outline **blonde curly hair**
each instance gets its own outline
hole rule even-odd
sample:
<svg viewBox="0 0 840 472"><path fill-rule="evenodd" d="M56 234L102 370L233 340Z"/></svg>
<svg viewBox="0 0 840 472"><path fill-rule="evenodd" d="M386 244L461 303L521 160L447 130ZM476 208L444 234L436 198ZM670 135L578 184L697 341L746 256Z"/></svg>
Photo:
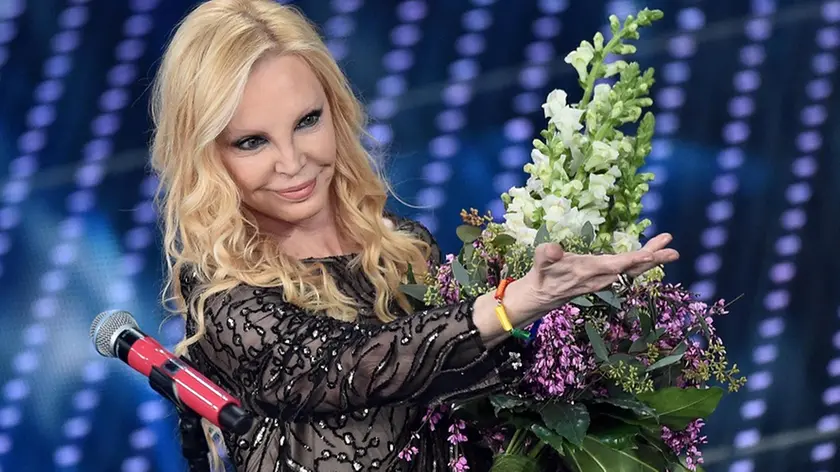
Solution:
<svg viewBox="0 0 840 472"><path fill-rule="evenodd" d="M163 238L168 274L164 297L183 317L190 317L197 331L177 345L176 352L183 353L205 334L204 308L208 298L242 284L267 287L282 286L286 300L306 309L324 312L339 320L355 321L357 309L353 301L341 293L321 263L303 263L285 255L256 225L253 215L243 206L236 186L222 163L216 141L231 120L255 62L269 54L293 54L307 62L322 84L334 117L337 145L336 171L330 190L339 229L361 251L351 262L362 268L376 289L375 315L384 322L394 319L388 308L392 299L408 310L408 302L398 289L410 265L416 273L424 272L430 247L423 241L390 229L382 217L389 189L360 141L364 133L364 114L346 79L312 24L296 9L268 0L211 0L196 7L179 25L164 55L154 84L151 111L155 127L152 148L152 166L160 180L159 203L163 220ZM181 290L182 275L189 269L202 284L187 300Z"/></svg>

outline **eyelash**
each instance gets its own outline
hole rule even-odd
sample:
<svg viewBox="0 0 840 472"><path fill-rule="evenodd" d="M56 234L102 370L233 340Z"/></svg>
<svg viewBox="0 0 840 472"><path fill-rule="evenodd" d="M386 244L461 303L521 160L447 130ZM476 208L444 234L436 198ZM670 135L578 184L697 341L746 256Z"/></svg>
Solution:
<svg viewBox="0 0 840 472"><path fill-rule="evenodd" d="M233 143L233 146L242 151L253 151L263 144L267 141L263 136L254 135L244 137L237 140ZM303 117L298 123L295 128L296 131L299 130L311 128L319 124L323 111L322 109L316 109ZM250 146L245 145L249 142L253 144ZM255 145L253 141L259 141Z"/></svg>

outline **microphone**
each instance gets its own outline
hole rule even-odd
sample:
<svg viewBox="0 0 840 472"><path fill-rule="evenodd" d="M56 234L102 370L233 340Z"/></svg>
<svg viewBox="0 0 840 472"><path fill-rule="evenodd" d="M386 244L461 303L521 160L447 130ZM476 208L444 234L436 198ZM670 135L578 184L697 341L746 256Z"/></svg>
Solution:
<svg viewBox="0 0 840 472"><path fill-rule="evenodd" d="M250 430L254 419L242 409L239 401L207 378L191 365L187 359L173 355L153 338L140 331L138 324L129 312L120 310L102 312L93 320L90 330L90 336L98 353L106 357L114 357L118 358L140 373L147 377L152 388L180 408L185 407L224 430L240 435Z"/></svg>

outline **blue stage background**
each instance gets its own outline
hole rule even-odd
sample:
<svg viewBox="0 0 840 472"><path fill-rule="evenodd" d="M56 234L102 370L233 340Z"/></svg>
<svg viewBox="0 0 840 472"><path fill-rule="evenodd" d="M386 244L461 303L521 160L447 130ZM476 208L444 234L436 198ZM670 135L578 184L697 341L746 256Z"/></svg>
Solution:
<svg viewBox="0 0 840 472"><path fill-rule="evenodd" d="M604 26L611 12L624 16L646 6L665 10L666 18L643 34L638 60L656 68L657 137L648 168L658 175L644 206L657 231L671 231L683 259L669 269L669 280L681 281L707 298L743 296L720 326L733 358L751 378L741 394L727 396L708 426L707 471L840 471L835 454L840 423L840 300L838 242L840 238L840 147L837 62L840 43L840 1L798 0L589 0L495 0L423 1L304 0L296 3L317 23L372 114L371 132L384 144L378 147L399 197L422 208L393 204L394 211L424 220L447 251L456 251L460 208L499 209L498 194L521 182L531 140L544 125L540 105L552 87L576 92L575 72L563 62L564 55ZM0 0L0 301L0 471L166 472L183 470L172 411L124 364L96 356L87 337L90 320L100 311L117 307L133 312L146 331L171 344L181 337L179 322L165 322L159 302L161 259L152 195L156 183L147 174L148 87L168 36L194 2L181 0Z"/></svg>

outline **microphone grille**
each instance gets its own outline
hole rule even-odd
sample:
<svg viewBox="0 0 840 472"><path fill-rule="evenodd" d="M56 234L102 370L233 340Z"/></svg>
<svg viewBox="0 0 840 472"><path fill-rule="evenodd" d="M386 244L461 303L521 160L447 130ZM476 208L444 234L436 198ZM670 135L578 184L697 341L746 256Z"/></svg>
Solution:
<svg viewBox="0 0 840 472"><path fill-rule="evenodd" d="M104 312L96 316L91 325L90 330L90 337L98 353L106 357L115 357L114 347L113 343L114 335L127 329L139 329L137 322L129 312L122 310L113 310Z"/></svg>

